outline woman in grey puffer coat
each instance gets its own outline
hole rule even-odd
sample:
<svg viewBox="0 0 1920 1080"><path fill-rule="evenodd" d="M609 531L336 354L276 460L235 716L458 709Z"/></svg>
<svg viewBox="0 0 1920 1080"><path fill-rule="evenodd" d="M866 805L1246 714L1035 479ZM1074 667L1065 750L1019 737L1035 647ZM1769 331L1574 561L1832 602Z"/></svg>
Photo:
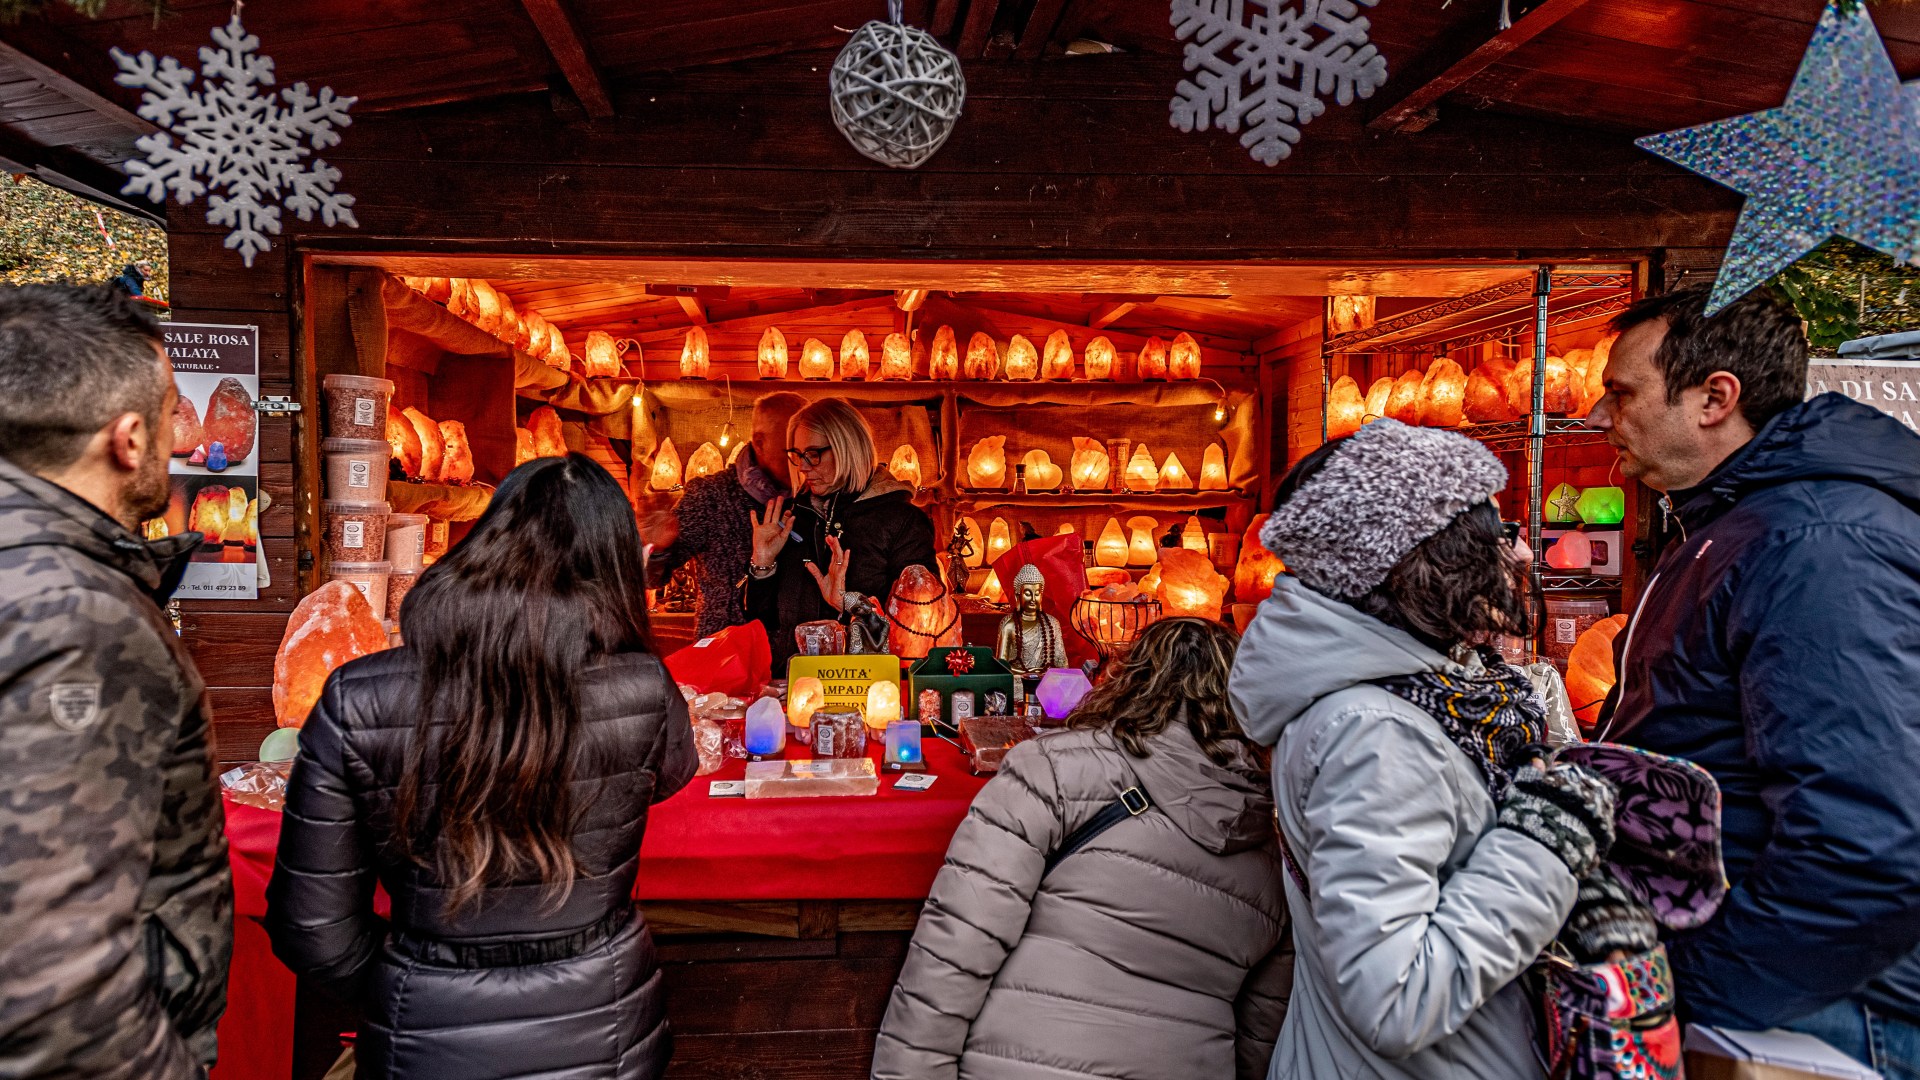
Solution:
<svg viewBox="0 0 1920 1080"><path fill-rule="evenodd" d="M1294 997L1271 1065L1272 1080L1331 1078L1530 1080L1540 1077L1529 1004L1516 980L1554 939L1575 908L1577 881L1591 873L1611 839L1612 795L1605 782L1571 766L1538 767L1545 730L1524 675L1461 642L1525 628L1526 613L1492 496L1505 485L1505 470L1491 454L1463 436L1379 420L1304 461L1288 478L1261 541L1289 566L1245 633L1230 685L1241 724L1257 742L1270 745L1279 822L1291 861L1288 892L1298 958Z"/></svg>
<svg viewBox="0 0 1920 1080"><path fill-rule="evenodd" d="M1263 1077L1286 1006L1292 963L1263 757L1246 741L1225 703L1225 685L1235 646L1231 630L1202 620L1173 618L1144 632L1122 670L1087 697L1072 716L1073 730L1045 735L1014 748L959 827L918 926L875 1047L873 1076L882 1080L1039 1080ZM1046 872L1046 862L1078 828L1132 787L1145 792L1152 806L1113 825Z"/></svg>

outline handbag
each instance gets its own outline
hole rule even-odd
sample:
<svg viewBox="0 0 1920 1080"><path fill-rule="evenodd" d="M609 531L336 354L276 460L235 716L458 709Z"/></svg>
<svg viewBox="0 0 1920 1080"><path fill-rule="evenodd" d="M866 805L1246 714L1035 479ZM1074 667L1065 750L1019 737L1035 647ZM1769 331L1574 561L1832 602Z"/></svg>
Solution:
<svg viewBox="0 0 1920 1080"><path fill-rule="evenodd" d="M1591 743L1562 749L1557 759L1584 766L1611 782L1616 792L1615 842L1606 859L1607 869L1670 931L1700 926L1717 910L1727 891L1719 846L1720 800L1717 783L1698 765L1625 746ZM1536 968L1546 1063L1551 1080L1677 1080L1684 1075L1682 1040L1671 967L1663 944L1630 957L1577 965L1555 945Z"/></svg>

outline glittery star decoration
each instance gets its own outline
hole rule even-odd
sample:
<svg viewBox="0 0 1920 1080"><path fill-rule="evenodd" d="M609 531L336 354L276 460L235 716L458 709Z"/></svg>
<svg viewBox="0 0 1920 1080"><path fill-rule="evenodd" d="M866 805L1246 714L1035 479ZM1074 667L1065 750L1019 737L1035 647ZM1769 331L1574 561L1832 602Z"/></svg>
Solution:
<svg viewBox="0 0 1920 1080"><path fill-rule="evenodd" d="M1550 507L1557 512L1556 521L1569 522L1577 521L1577 503L1580 492L1569 485L1561 484L1552 494L1549 500Z"/></svg>
<svg viewBox="0 0 1920 1080"><path fill-rule="evenodd" d="M1832 2L1822 14L1785 103L1781 107L1640 139L1636 144L1748 196L1707 307L1708 315L1719 311L1837 233L1904 261L1912 259L1920 220L1920 132L1912 106L1863 3L1844 13Z"/></svg>

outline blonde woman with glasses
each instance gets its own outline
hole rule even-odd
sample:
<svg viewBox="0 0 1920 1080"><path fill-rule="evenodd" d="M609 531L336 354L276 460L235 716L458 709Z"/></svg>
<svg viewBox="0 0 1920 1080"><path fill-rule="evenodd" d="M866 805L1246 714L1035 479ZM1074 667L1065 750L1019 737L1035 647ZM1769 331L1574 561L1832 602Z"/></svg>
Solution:
<svg viewBox="0 0 1920 1080"><path fill-rule="evenodd" d="M871 597L883 601L905 567L918 564L938 572L933 524L926 513L912 504L913 487L894 479L877 456L871 431L859 412L842 399L823 399L796 413L789 422L786 452L794 499L774 498L753 515L753 540L746 587L746 612L767 626L778 671L796 651L794 628L808 620L846 619Z"/></svg>

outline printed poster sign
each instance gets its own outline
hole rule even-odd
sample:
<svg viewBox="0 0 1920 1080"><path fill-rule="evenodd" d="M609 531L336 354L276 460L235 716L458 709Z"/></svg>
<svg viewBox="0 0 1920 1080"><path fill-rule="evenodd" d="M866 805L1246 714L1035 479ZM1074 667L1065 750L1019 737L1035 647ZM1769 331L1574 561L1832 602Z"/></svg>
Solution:
<svg viewBox="0 0 1920 1080"><path fill-rule="evenodd" d="M194 553L176 597L187 599L258 599L258 564L263 561L258 535L259 473L258 414L253 406L259 393L258 327L166 322L163 326L166 349L173 364L180 400L173 417L163 420L163 436L171 433L171 500L163 518L148 523L148 536L158 537L196 530L206 537Z"/></svg>
<svg viewBox="0 0 1920 1080"><path fill-rule="evenodd" d="M866 654L862 655L796 656L789 660L788 673L789 685L803 677L810 676L821 679L823 687L824 707L836 710L848 710L865 707L869 687L875 682L888 681L898 682L900 675L900 660L889 654Z"/></svg>
<svg viewBox="0 0 1920 1080"><path fill-rule="evenodd" d="M1879 359L1875 360L1831 359L1816 358L1809 361L1808 378L1808 398L1826 392L1835 392L1880 409L1899 420L1912 430L1920 431L1920 361Z"/></svg>

